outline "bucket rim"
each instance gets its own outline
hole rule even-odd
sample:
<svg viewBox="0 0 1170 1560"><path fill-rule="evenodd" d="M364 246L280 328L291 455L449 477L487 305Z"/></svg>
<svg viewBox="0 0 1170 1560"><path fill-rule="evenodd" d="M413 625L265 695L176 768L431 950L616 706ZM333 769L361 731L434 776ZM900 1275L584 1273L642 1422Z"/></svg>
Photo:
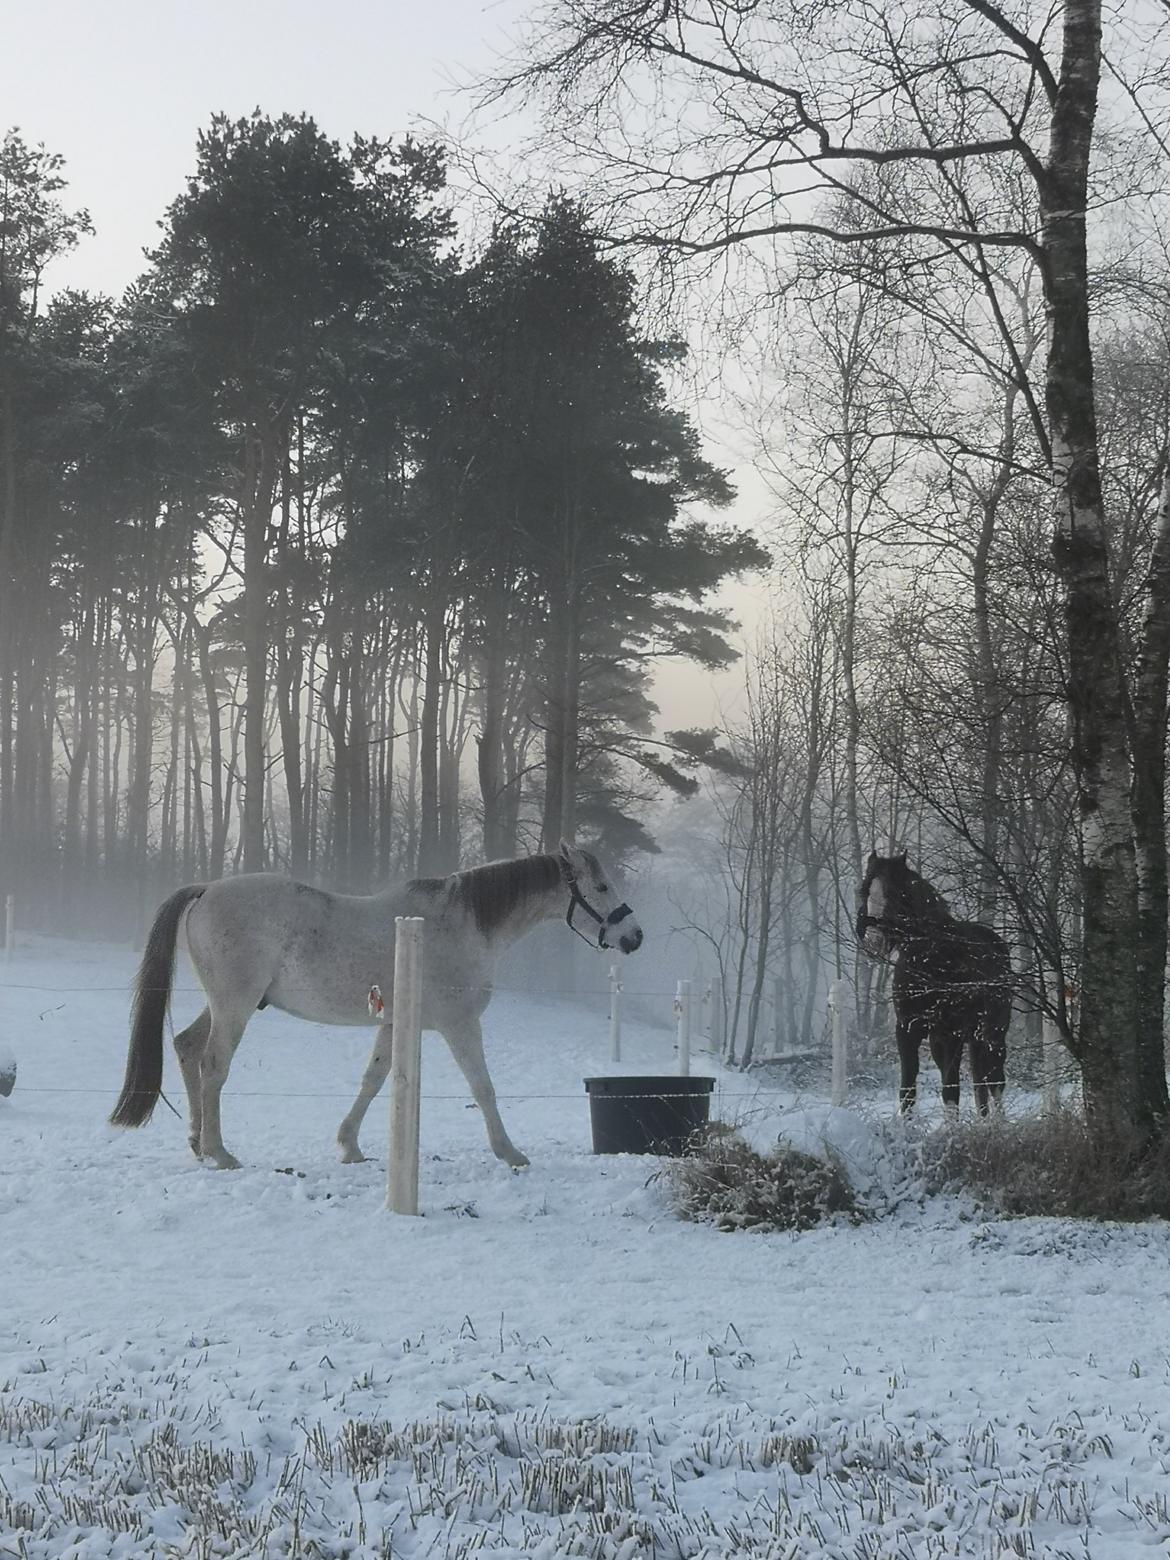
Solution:
<svg viewBox="0 0 1170 1560"><path fill-rule="evenodd" d="M639 1095L703 1094L713 1092L717 1079L712 1075L644 1074L640 1075L610 1075L587 1077L583 1080L587 1094L619 1095L623 1092Z"/></svg>

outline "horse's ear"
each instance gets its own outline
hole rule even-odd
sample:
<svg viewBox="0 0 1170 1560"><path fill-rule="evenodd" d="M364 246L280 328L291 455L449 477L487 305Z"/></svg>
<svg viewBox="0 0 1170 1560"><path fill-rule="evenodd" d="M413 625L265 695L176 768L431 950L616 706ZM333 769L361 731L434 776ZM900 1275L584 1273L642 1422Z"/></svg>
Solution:
<svg viewBox="0 0 1170 1560"><path fill-rule="evenodd" d="M867 868L872 866L877 862L879 858L875 850L871 849L868 857Z"/></svg>
<svg viewBox="0 0 1170 1560"><path fill-rule="evenodd" d="M580 872L583 864L580 852L568 841L561 839L559 843L559 849L558 854L563 873L567 877L574 876Z"/></svg>
<svg viewBox="0 0 1170 1560"><path fill-rule="evenodd" d="M907 866L908 853L905 851L900 852L895 859L895 860L903 866Z"/></svg>

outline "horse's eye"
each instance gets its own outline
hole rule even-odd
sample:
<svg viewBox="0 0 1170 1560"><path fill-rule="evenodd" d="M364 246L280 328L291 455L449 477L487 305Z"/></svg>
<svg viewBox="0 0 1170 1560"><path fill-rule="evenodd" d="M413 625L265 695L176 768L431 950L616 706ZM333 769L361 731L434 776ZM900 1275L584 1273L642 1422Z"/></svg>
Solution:
<svg viewBox="0 0 1170 1560"><path fill-rule="evenodd" d="M598 892L603 894L609 892L608 885L603 883L598 885Z"/></svg>

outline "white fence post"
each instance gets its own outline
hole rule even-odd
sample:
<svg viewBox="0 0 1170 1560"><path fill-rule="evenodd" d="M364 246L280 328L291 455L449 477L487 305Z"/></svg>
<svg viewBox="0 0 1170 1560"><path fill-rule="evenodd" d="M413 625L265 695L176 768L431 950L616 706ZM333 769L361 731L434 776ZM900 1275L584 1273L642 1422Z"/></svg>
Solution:
<svg viewBox="0 0 1170 1560"><path fill-rule="evenodd" d="M610 1017L609 1027L610 1045L610 1060L615 1063L621 1061L621 1005L622 985L618 966L615 962L609 969Z"/></svg>
<svg viewBox="0 0 1170 1560"><path fill-rule="evenodd" d="M711 983L711 1050L715 1056L721 1057L724 1044L724 990L722 977L716 976Z"/></svg>
<svg viewBox="0 0 1170 1560"><path fill-rule="evenodd" d="M691 980L678 980L675 1002L677 1029L678 1066L680 1076L690 1076Z"/></svg>
<svg viewBox="0 0 1170 1560"><path fill-rule="evenodd" d="M1048 1015L1042 1017L1042 1108L1045 1115L1055 1114L1060 1109L1060 1093L1059 1070L1061 1048L1056 1021Z"/></svg>
<svg viewBox="0 0 1170 1560"><path fill-rule="evenodd" d="M5 962L10 961L14 950L15 934L15 896L12 892L6 895L5 908Z"/></svg>
<svg viewBox="0 0 1170 1560"><path fill-rule="evenodd" d="M830 986L829 999L831 1017L832 1047L831 1100L832 1106L844 1106L848 1092L848 1070L845 1017L846 983L842 980L835 980Z"/></svg>
<svg viewBox="0 0 1170 1560"><path fill-rule="evenodd" d="M411 1215L418 1214L419 1136L421 1055L421 985L424 919L417 917L395 917L395 955L392 1018L393 1047L391 1073L390 1134L387 1191L387 1206L390 1211Z"/></svg>

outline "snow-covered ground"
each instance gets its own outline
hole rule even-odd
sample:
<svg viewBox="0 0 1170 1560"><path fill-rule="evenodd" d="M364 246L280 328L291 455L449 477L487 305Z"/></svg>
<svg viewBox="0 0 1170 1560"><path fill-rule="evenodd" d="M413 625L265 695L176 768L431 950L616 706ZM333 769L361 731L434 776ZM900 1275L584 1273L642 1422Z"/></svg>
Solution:
<svg viewBox="0 0 1170 1560"><path fill-rule="evenodd" d="M215 1173L191 1160L182 1123L162 1107L144 1130L118 1134L104 1124L122 1078L130 952L47 942L0 967L0 1051L14 1052L20 1069L12 1097L0 1100L0 1557L508 1555L835 1557L1054 1556L1112 1560L1170 1550L1170 1233L1163 1225L1129 1229L983 1220L957 1202L903 1200L883 1219L801 1235L728 1234L675 1219L650 1159L592 1156L583 1077L609 1069L605 1020L563 1002L499 993L486 1017L487 1053L506 1123L533 1166L516 1175L491 1158L479 1118L441 1041L424 1041L421 1219L384 1211L385 1097L370 1110L363 1144L378 1162L341 1167L331 1140L361 1075L369 1034L307 1025L267 1010L251 1022L224 1095L225 1138L247 1168ZM827 1131L874 1196L893 1183L882 1135L857 1118L752 1090L750 1080L721 1074L716 1110L766 1140L783 1128L804 1143ZM669 1030L626 1025L627 1070L671 1070ZM182 971L174 1016L186 1018L199 1001ZM183 1105L172 1056L165 1089Z"/></svg>

